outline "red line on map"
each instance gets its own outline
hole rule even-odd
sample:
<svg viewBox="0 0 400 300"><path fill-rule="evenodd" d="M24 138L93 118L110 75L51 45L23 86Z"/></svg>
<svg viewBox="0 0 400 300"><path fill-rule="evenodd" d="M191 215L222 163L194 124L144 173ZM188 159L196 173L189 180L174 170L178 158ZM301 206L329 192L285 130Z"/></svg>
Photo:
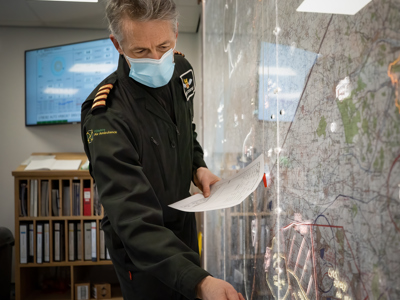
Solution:
<svg viewBox="0 0 400 300"><path fill-rule="evenodd" d="M318 300L319 298L318 299L319 294L317 290L317 284L316 267L316 260L314 250L314 243L313 236L312 227L310 227L310 234L312 242L312 252L313 260L314 278L314 286L316 298Z"/></svg>
<svg viewBox="0 0 400 300"><path fill-rule="evenodd" d="M313 264L314 274L314 279L315 289L318 287L317 286L316 265L316 261L315 252L314 241L312 229L314 226L321 227L325 227L342 229L348 246L351 252L353 259L354 264L356 268L360 275L360 280L364 289L366 296L363 300L365 300L369 299L369 296L364 284L364 283L361 278L361 274L362 274L356 262L354 254L350 244L347 238L347 236L343 226L326 225L320 224L314 224L296 223L292 223L282 228L282 230L286 229L292 226L297 225L309 226L310 228L310 232L312 247ZM318 300L319 295L317 291L318 290L315 290L316 299ZM396 158L395 162L400 159L400 155ZM325 277L327 273L326 273L322 276ZM337 299L333 297L332 299Z"/></svg>
<svg viewBox="0 0 400 300"><path fill-rule="evenodd" d="M292 223L282 228L284 230L296 225L297 226L302 226L300 225L307 226L313 226L324 227L335 228L339 228L344 229L343 226L326 225L320 224L301 223Z"/></svg>
<svg viewBox="0 0 400 300"><path fill-rule="evenodd" d="M325 276L329 274L328 273L329 272L324 273L321 279L321 283L322 282Z"/></svg>
<svg viewBox="0 0 400 300"><path fill-rule="evenodd" d="M360 280L362 284L364 289L367 296L364 299L364 300L369 299L369 296L364 284L364 283L361 278L361 273L359 268L356 262L354 254L347 238L345 231L343 230L344 231L344 235L346 239L346 241L351 252L354 260L354 263L360 275Z"/></svg>

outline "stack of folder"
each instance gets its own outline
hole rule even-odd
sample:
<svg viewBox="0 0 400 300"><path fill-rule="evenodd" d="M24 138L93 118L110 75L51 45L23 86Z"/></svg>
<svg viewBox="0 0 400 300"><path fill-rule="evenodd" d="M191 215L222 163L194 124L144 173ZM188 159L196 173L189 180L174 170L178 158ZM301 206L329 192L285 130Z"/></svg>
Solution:
<svg viewBox="0 0 400 300"><path fill-rule="evenodd" d="M73 189L72 194L73 198L72 206L73 204L73 215L75 216L79 216L80 214L80 183L78 182L74 182L73 185Z"/></svg>
<svg viewBox="0 0 400 300"><path fill-rule="evenodd" d="M49 216L49 182L47 181L41 181L41 216Z"/></svg>

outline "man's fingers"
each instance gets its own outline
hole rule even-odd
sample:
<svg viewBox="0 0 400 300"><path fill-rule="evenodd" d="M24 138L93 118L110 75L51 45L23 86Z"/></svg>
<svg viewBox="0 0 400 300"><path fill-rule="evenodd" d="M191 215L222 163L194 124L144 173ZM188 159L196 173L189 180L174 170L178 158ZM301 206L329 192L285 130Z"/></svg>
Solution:
<svg viewBox="0 0 400 300"><path fill-rule="evenodd" d="M207 168L201 167L200 168L199 167L194 175L194 182L199 189L203 192L203 196L207 198L211 195L210 186L221 180L220 178L215 175L210 171Z"/></svg>
<svg viewBox="0 0 400 300"><path fill-rule="evenodd" d="M196 288L198 297L202 299L215 300L244 300L243 296L235 290L235 288L230 284L222 280L218 279L208 276L199 283Z"/></svg>
<svg viewBox="0 0 400 300"><path fill-rule="evenodd" d="M204 197L207 197L205 198L209 197L210 193L210 188L209 184L207 184L203 186L203 191Z"/></svg>
<svg viewBox="0 0 400 300"><path fill-rule="evenodd" d="M201 183L199 182L198 181L197 188L203 192L203 187Z"/></svg>
<svg viewBox="0 0 400 300"><path fill-rule="evenodd" d="M210 185L210 186L216 183L222 179L219 178L214 179L209 185Z"/></svg>
<svg viewBox="0 0 400 300"><path fill-rule="evenodd" d="M240 293L238 294L236 290L232 287L230 289L226 291L226 295L228 300L241 300L239 295L240 295Z"/></svg>
<svg viewBox="0 0 400 300"><path fill-rule="evenodd" d="M204 197L206 197L207 198L210 194L210 187L214 184L220 180L219 178L207 184L203 185L204 189L203 187L203 191Z"/></svg>

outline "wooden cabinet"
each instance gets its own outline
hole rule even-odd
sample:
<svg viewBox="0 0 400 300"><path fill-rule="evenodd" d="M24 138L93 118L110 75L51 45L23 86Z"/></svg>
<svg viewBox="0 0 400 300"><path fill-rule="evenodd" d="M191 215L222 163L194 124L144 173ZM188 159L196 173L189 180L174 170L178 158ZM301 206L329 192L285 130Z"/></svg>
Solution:
<svg viewBox="0 0 400 300"><path fill-rule="evenodd" d="M112 287L112 299L123 299L120 290L117 277L111 262L107 257L105 248L100 249L101 234L100 229L103 212L102 207L96 208L94 204L95 189L93 180L87 170L63 171L53 171L45 170L25 171L26 166L20 165L12 174L15 179L15 263L16 267L15 276L16 300L75 299L74 284L87 282L96 283L110 283ZM89 261L85 253L89 247L85 240L85 223L89 223L97 229L89 232L95 234L96 247L90 248L91 257ZM57 159L80 159L83 163L87 160L85 154L75 153L54 153ZM84 190L90 198L90 210L85 210L88 215L84 215ZM22 240L23 243L28 242L27 248L21 244L20 229L26 229L25 233L27 238ZM26 257L27 261L21 261L21 249L25 249L27 254L22 253L22 257ZM42 250L38 249L38 244L42 244ZM21 201L26 202L23 209ZM32 155L44 155L42 152ZM58 194L58 201L54 197ZM40 237L40 228L43 232ZM32 200L37 197L37 202ZM32 234L34 239L29 239ZM61 245L60 249L55 245ZM78 258L78 252L82 253ZM78 235L79 227L81 233Z"/></svg>

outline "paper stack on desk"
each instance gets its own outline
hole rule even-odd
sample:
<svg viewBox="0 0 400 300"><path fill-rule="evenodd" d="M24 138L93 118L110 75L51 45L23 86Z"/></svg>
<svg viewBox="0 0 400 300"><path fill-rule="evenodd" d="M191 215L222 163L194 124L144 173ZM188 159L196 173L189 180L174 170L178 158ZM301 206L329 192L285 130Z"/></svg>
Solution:
<svg viewBox="0 0 400 300"><path fill-rule="evenodd" d="M23 165L27 165L33 160L43 160L51 158L55 158L57 156L55 155L32 155L30 156L20 164Z"/></svg>
<svg viewBox="0 0 400 300"><path fill-rule="evenodd" d="M25 169L25 171L30 170L78 170L81 163L81 160L57 160L53 158L48 158L50 159L35 160L31 160Z"/></svg>

